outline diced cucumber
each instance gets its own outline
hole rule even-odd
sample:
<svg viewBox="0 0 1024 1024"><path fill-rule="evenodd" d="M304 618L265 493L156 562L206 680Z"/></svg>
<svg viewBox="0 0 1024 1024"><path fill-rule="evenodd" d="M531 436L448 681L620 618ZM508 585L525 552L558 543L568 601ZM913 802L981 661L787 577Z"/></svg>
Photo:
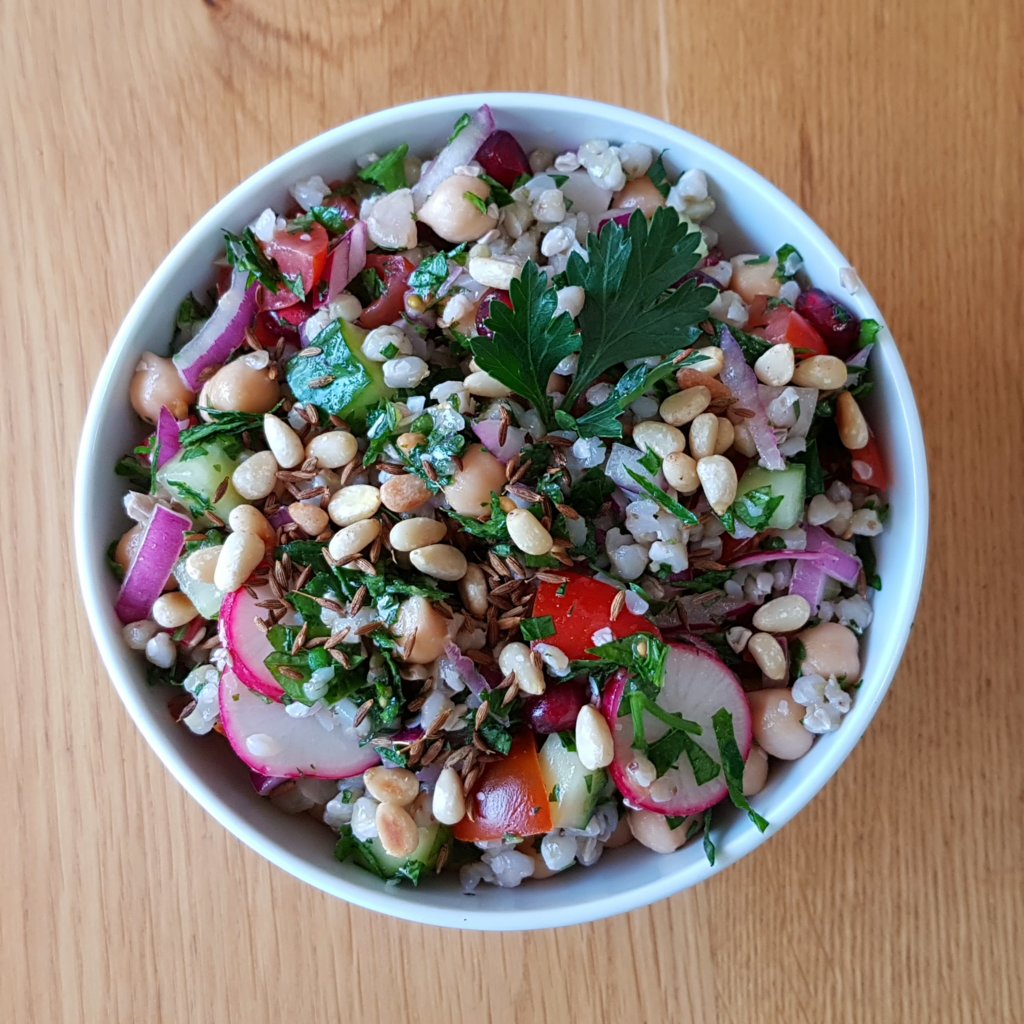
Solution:
<svg viewBox="0 0 1024 1024"><path fill-rule="evenodd" d="M182 556L174 567L173 574L179 585L180 591L187 596L203 618L214 619L218 617L225 594L211 583L205 583L190 577L185 568L186 556ZM196 546L193 550L197 550L201 547L213 546L217 541L211 540Z"/></svg>
<svg viewBox="0 0 1024 1024"><path fill-rule="evenodd" d="M357 839L353 859L362 866L381 877L387 879L404 878L418 884L421 874L435 869L441 849L448 840L450 833L448 828L434 821L430 826L419 828L420 842L411 856L404 860L388 855L378 837L363 842Z"/></svg>
<svg viewBox="0 0 1024 1024"><path fill-rule="evenodd" d="M608 776L603 769L591 772L585 769L576 752L568 749L557 734L551 734L539 752L540 767L551 808L553 828L585 828L601 800Z"/></svg>
<svg viewBox="0 0 1024 1024"><path fill-rule="evenodd" d="M205 445L205 453L189 458L187 450L180 453L166 463L157 473L157 482L162 485L199 520L207 522L205 512L211 511L226 523L231 510L244 502L230 481L230 476L242 459L230 456L216 441ZM229 481L220 499L214 500L226 477Z"/></svg>
<svg viewBox="0 0 1024 1024"><path fill-rule="evenodd" d="M769 470L756 466L749 468L743 475L738 484L737 499L754 490L770 487L772 496L782 496L783 500L775 510L768 524L768 528L781 529L788 529L797 525L803 518L805 498L805 467L801 464L794 464L783 470Z"/></svg>
<svg viewBox="0 0 1024 1024"><path fill-rule="evenodd" d="M330 323L311 341L322 352L312 357L295 357L287 364L287 381L298 401L312 404L331 414L341 416L358 428L363 425L369 408L396 393L384 383L382 364L364 358L362 347L367 332L351 323L339 319Z"/></svg>

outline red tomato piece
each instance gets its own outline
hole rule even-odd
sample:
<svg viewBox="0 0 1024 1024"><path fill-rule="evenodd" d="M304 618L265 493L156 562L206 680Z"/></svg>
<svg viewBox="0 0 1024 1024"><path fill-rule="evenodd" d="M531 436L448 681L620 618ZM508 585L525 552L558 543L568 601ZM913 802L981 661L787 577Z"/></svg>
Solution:
<svg viewBox="0 0 1024 1024"><path fill-rule="evenodd" d="M401 317L404 310L404 299L409 277L415 268L409 260L399 255L370 254L366 260L366 268L377 272L383 281L385 290L381 297L364 309L358 321L364 328L371 329L393 323Z"/></svg>
<svg viewBox="0 0 1024 1024"><path fill-rule="evenodd" d="M528 730L516 733L508 756L487 765L467 799L467 814L452 830L456 839L467 842L501 839L507 834L527 836L550 832L552 828L550 807L533 736Z"/></svg>
<svg viewBox="0 0 1024 1024"><path fill-rule="evenodd" d="M805 318L795 311L784 307L779 307L769 313L763 332L764 337L773 344L788 343L792 346L798 359L806 358L812 355L829 355L828 348L821 336Z"/></svg>
<svg viewBox="0 0 1024 1024"><path fill-rule="evenodd" d="M271 241L263 245L264 253L275 261L282 274L290 278L299 278L307 297L313 298L316 286L322 277L326 261L328 246L328 235L325 228L317 222L305 230L296 232L278 230ZM262 309L279 309L294 305L301 301L286 285L273 294L262 290Z"/></svg>
<svg viewBox="0 0 1024 1024"><path fill-rule="evenodd" d="M876 439L873 434L869 434L868 443L863 449L851 452L852 462L852 474L855 481L877 490L885 490L888 486L889 480L882 454Z"/></svg>
<svg viewBox="0 0 1024 1024"><path fill-rule="evenodd" d="M660 637L660 631L646 618L623 609L614 621L610 620L612 604L619 590L597 579L564 572L570 581L563 585L544 582L538 587L533 610L534 618L552 617L556 634L542 641L558 647L572 660L590 658L586 651L596 645L592 637L598 630L609 628L615 639L623 639L643 631ZM560 597L559 592L564 585L565 591Z"/></svg>

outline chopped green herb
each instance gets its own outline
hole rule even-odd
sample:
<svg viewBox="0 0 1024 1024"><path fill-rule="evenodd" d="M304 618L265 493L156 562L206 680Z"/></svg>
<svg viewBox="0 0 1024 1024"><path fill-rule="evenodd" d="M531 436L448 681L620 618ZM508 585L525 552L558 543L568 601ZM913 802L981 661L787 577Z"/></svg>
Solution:
<svg viewBox="0 0 1024 1024"><path fill-rule="evenodd" d="M861 323L858 344L861 349L865 348L876 343L882 326L878 321L871 318L865 318Z"/></svg>
<svg viewBox="0 0 1024 1024"><path fill-rule="evenodd" d="M771 486L752 489L740 496L720 518L727 531L735 536L737 520L754 530L759 532L766 529L774 513L784 499L784 495L773 495Z"/></svg>
<svg viewBox="0 0 1024 1024"><path fill-rule="evenodd" d="M226 257L230 266L236 270L248 274L247 281L249 286L258 283L271 292L277 292L286 287L301 300L305 300L305 290L300 276L291 277L283 274L275 261L266 255L251 228L246 227L240 237L224 231Z"/></svg>
<svg viewBox="0 0 1024 1024"><path fill-rule="evenodd" d="M668 180L667 173L663 158L666 151L662 150L652 164L647 175L663 198L667 198L670 191L670 186Z"/></svg>
<svg viewBox="0 0 1024 1024"><path fill-rule="evenodd" d="M294 356L286 365L287 382L297 400L314 406L330 414L341 415L371 383L370 372L354 354L345 339L342 321L336 319L315 336L315 346L321 350L320 354L312 357Z"/></svg>
<svg viewBox="0 0 1024 1024"><path fill-rule="evenodd" d="M483 198L475 193L467 190L463 193L463 198L483 214L487 214L487 201Z"/></svg>
<svg viewBox="0 0 1024 1024"><path fill-rule="evenodd" d="M472 117L467 113L463 113L454 124L452 132L448 139L448 144L455 140L470 123Z"/></svg>
<svg viewBox="0 0 1024 1024"><path fill-rule="evenodd" d="M795 247L787 243L780 247L776 253L778 264L775 273L775 277L782 281L792 280L803 266L803 258Z"/></svg>
<svg viewBox="0 0 1024 1024"><path fill-rule="evenodd" d="M734 574L733 570L706 571L690 580L679 581L675 584L678 589L692 593L703 593L722 589L724 583L731 579Z"/></svg>
<svg viewBox="0 0 1024 1024"><path fill-rule="evenodd" d="M601 468L593 468L586 471L573 486L569 496L569 505L587 521L595 518L614 493L615 485Z"/></svg>
<svg viewBox="0 0 1024 1024"><path fill-rule="evenodd" d="M344 235L353 222L350 218L346 218L345 212L337 206L314 206L306 213L290 220L287 225L288 233L296 233L309 230L314 224L319 223L332 234L339 235Z"/></svg>
<svg viewBox="0 0 1024 1024"><path fill-rule="evenodd" d="M671 497L649 480L638 474L628 466L624 466L626 471L654 501L685 524L692 527L700 521L697 516Z"/></svg>
<svg viewBox="0 0 1024 1024"><path fill-rule="evenodd" d="M712 722L719 749L722 756L724 773L730 797L735 807L745 811L750 819L762 833L767 829L769 822L754 810L743 793L744 762L735 737L732 714L725 708L721 708L713 715Z"/></svg>
<svg viewBox="0 0 1024 1024"><path fill-rule="evenodd" d="M716 855L716 850L715 845L711 838L710 832L712 820L712 813L711 809L707 809L704 813L703 818L703 850L709 865L714 866Z"/></svg>
<svg viewBox="0 0 1024 1024"><path fill-rule="evenodd" d="M407 187L405 172L405 160L409 148L407 144L403 143L358 173L359 180L376 184L389 193Z"/></svg>
<svg viewBox="0 0 1024 1024"><path fill-rule="evenodd" d="M524 641L542 641L554 635L556 631L552 616L545 616L537 618L525 618L520 625L521 635Z"/></svg>

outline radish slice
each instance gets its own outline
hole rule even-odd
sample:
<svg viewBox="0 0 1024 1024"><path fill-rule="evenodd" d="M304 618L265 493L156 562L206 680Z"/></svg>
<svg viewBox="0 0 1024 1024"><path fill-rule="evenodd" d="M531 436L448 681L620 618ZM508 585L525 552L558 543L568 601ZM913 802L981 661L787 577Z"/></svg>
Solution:
<svg viewBox="0 0 1024 1024"><path fill-rule="evenodd" d="M280 778L312 777L326 779L341 779L357 775L379 762L380 758L370 745L362 746L358 731L327 711L305 717L292 717L283 705L267 701L243 684L232 671L226 669L221 678L219 695L221 723L225 734L237 756L252 770L262 775Z"/></svg>
<svg viewBox="0 0 1024 1024"><path fill-rule="evenodd" d="M666 663L665 680L657 701L659 708L702 726L702 734L691 738L718 763L723 763L712 721L715 712L724 707L732 716L737 745L745 761L752 743L752 721L748 701L736 677L721 661L691 647L670 645ZM631 745L634 735L632 720L629 715L618 717L627 681L624 671L616 677L604 694L602 709L613 731L615 755L609 770L617 787L631 806L665 815L684 816L701 812L718 803L727 796L728 790L724 773L699 786L685 755L659 779L651 787L639 785L628 770L637 753ZM649 744L669 731L664 723L645 713L644 732ZM660 799L666 792L670 794L667 799Z"/></svg>
<svg viewBox="0 0 1024 1024"><path fill-rule="evenodd" d="M333 251L331 271L327 294L327 304L331 303L365 267L366 263L368 231L364 221L357 220L341 239Z"/></svg>
<svg viewBox="0 0 1024 1024"><path fill-rule="evenodd" d="M189 517L173 511L157 503L147 524L137 552L125 576L114 610L122 622L126 624L148 618L155 600L161 593L183 548L185 535L192 527L192 521Z"/></svg>
<svg viewBox="0 0 1024 1024"><path fill-rule="evenodd" d="M433 160L424 165L419 181L411 188L416 209L420 208L441 182L454 174L457 167L471 163L480 147L495 128L495 120L489 107L485 104L472 115L469 121Z"/></svg>
<svg viewBox="0 0 1024 1024"><path fill-rule="evenodd" d="M230 656L234 673L248 687L257 693L274 701L281 701L284 691L263 662L274 650L266 636L255 624L255 618L264 616L263 610L257 607L257 602L273 596L268 588L265 592L258 591L256 599L243 587L229 594L224 598L219 621L220 637Z"/></svg>

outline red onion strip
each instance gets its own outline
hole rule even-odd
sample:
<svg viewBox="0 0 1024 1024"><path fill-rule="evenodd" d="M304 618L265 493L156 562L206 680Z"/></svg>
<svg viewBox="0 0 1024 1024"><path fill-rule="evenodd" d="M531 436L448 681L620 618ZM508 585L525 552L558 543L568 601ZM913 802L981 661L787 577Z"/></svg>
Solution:
<svg viewBox="0 0 1024 1024"><path fill-rule="evenodd" d="M420 180L411 188L415 206L418 210L440 183L452 175L456 167L470 164L482 144L495 128L495 120L489 107L485 104L472 115L468 124L440 152L433 160L424 165Z"/></svg>
<svg viewBox="0 0 1024 1024"><path fill-rule="evenodd" d="M122 622L129 623L148 618L154 602L160 595L183 548L185 535L192 527L192 520L188 517L157 504L147 525L137 553L124 578L115 609Z"/></svg>
<svg viewBox="0 0 1024 1024"><path fill-rule="evenodd" d="M339 241L332 254L332 265L327 294L327 303L331 303L366 266L368 234L365 223L358 219Z"/></svg>
<svg viewBox="0 0 1024 1024"><path fill-rule="evenodd" d="M723 328L721 336L721 348L725 361L720 378L731 390L741 406L754 414L745 421L759 454L761 463L767 470L785 470L786 463L779 449L777 441L760 399L757 378L752 368L747 364L740 347L728 328Z"/></svg>

